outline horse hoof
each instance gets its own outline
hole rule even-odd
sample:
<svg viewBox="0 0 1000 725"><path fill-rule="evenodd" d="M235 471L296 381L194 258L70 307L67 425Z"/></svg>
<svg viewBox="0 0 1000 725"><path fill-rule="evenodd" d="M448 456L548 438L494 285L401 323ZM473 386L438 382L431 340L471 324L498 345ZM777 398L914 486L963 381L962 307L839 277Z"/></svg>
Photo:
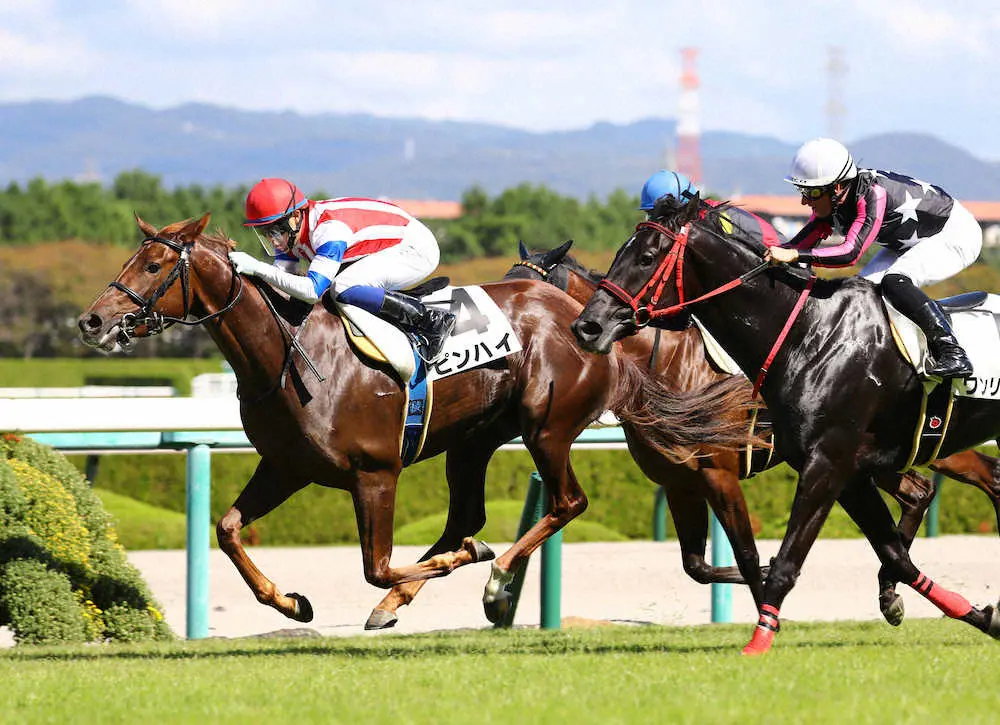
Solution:
<svg viewBox="0 0 1000 725"><path fill-rule="evenodd" d="M393 612L381 609L374 609L370 615L364 626L364 630L378 630L391 628L397 623L398 619L397 615Z"/></svg>
<svg viewBox="0 0 1000 725"><path fill-rule="evenodd" d="M295 600L296 603L295 612L291 618L300 622L308 622L312 621L314 614L311 604L306 597L297 593L288 593L286 596Z"/></svg>
<svg viewBox="0 0 1000 725"><path fill-rule="evenodd" d="M505 591L501 591L493 601L483 603L485 615L489 622L495 625L501 623L508 614L511 608L511 596L509 592Z"/></svg>
<svg viewBox="0 0 1000 725"><path fill-rule="evenodd" d="M991 605L985 608L989 610L989 617L986 632L989 636L1000 641L1000 608L999 610L1000 604L996 607Z"/></svg>
<svg viewBox="0 0 1000 725"><path fill-rule="evenodd" d="M903 621L905 613L904 603L902 597L895 593L892 600L887 603L880 600L880 608L883 616L887 623L895 627L900 626Z"/></svg>
<svg viewBox="0 0 1000 725"><path fill-rule="evenodd" d="M478 540L474 542L475 546L474 551L475 562L481 562L493 560L496 556L492 549L485 543Z"/></svg>

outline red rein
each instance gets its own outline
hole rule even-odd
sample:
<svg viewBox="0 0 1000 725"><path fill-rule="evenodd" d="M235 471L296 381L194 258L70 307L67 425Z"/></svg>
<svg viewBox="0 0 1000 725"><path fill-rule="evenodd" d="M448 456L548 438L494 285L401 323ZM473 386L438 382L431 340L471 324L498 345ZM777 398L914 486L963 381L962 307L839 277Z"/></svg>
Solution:
<svg viewBox="0 0 1000 725"><path fill-rule="evenodd" d="M653 221L646 221L637 224L636 233L644 229L651 229L672 240L674 244L652 276L634 296L618 285L604 278L598 286L632 308L637 327L642 327L659 317L674 315L689 306L726 292L742 284L768 267L768 263L764 262L748 272L692 300L685 301L683 278L683 261L690 232L690 223L684 225L675 233L663 225ZM812 275L801 293L785 324L758 373L753 390L753 398L756 398L771 365L810 293L816 278ZM672 273L675 279L678 303L661 309L655 308ZM649 303L640 306L640 301L650 293Z"/></svg>

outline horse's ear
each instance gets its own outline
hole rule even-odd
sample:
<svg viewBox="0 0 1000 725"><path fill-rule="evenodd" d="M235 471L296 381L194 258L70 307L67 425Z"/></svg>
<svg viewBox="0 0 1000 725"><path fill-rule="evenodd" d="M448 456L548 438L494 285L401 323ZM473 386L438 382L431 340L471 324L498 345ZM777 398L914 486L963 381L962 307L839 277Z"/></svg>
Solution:
<svg viewBox="0 0 1000 725"><path fill-rule="evenodd" d="M700 190L692 195L684 206L683 217L683 221L686 223L697 219L698 218L701 206Z"/></svg>
<svg viewBox="0 0 1000 725"><path fill-rule="evenodd" d="M139 217L137 213L133 212L138 226L140 230L147 237L155 237L159 233L157 229Z"/></svg>
<svg viewBox="0 0 1000 725"><path fill-rule="evenodd" d="M197 220L193 220L182 228L179 236L191 240L193 240L200 236L209 223L211 214L207 212L204 216Z"/></svg>
<svg viewBox="0 0 1000 725"><path fill-rule="evenodd" d="M519 240L518 244L520 260L526 260L531 256L523 240Z"/></svg>
<svg viewBox="0 0 1000 725"><path fill-rule="evenodd" d="M570 239L555 249L550 251L546 256L549 263L556 263L562 261L572 246L574 240Z"/></svg>

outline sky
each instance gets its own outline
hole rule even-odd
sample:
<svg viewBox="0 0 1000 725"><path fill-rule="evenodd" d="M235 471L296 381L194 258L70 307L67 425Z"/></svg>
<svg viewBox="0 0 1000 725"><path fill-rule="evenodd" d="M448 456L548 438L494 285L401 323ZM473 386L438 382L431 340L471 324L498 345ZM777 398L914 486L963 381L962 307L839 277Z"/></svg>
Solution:
<svg viewBox="0 0 1000 725"><path fill-rule="evenodd" d="M845 142L892 131L928 132L983 159L1000 161L1000 5L991 1L937 3L896 0L674 2L670 0L567 1L379 0L300 0L294 3L254 0L0 0L0 103L106 96L155 108L200 102L247 110L293 111L306 114L362 112L380 116L480 121L537 131L581 129L601 121L623 124L650 117L675 118L678 112L682 47L697 48L699 123L702 130L727 130L801 142L818 135L836 135ZM831 100L845 110L840 116L827 113Z"/></svg>

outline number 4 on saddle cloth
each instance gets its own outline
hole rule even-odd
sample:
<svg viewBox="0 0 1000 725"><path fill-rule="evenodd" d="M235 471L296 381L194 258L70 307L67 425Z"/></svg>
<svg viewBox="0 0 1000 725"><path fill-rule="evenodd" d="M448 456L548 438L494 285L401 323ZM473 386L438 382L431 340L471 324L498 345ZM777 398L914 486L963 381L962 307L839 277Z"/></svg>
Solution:
<svg viewBox="0 0 1000 725"><path fill-rule="evenodd" d="M924 396L914 435L914 445L906 468L935 460L947 433L954 396L1000 400L1000 296L979 292L972 292L936 301L949 319L958 343L963 347L973 367L974 375L964 379L956 379L951 386L940 386L941 379L924 376L928 353L925 335L916 324L897 310L883 297L894 339L902 355L924 379Z"/></svg>
<svg viewBox="0 0 1000 725"><path fill-rule="evenodd" d="M417 458L423 445L432 405L433 381L492 363L521 350L521 344L506 316L480 286L453 287L447 286L420 298L423 304L452 312L458 320L439 358L427 364L419 355L409 335L385 320L358 307L336 303L349 338L357 355L391 366L405 383L407 398L405 407L400 449L403 465L408 465Z"/></svg>

